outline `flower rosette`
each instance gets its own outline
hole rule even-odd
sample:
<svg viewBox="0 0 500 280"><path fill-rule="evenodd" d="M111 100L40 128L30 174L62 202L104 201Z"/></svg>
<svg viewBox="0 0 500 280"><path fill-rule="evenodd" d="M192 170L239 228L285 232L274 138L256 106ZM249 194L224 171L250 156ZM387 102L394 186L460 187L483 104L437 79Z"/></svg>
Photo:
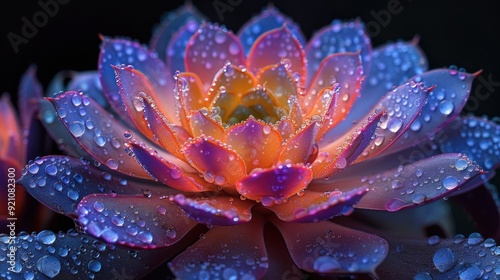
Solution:
<svg viewBox="0 0 500 280"><path fill-rule="evenodd" d="M71 86L41 103L39 114L43 124L69 156L45 156L28 164L20 181L31 194L55 211L73 217L87 242L78 241L76 232L44 244L45 236L24 236L28 243L49 245L32 267L47 277L81 272L107 278L121 262L129 258L148 264L148 268L130 266L127 272L140 275L169 259L168 268L179 278L257 279L282 275L290 268L297 267L309 273L330 274L383 274L390 270L383 260L399 263L392 247L404 241L347 217L356 209L396 212L474 189L498 161L497 144L479 133L498 134L498 126L488 120L458 116L468 97L474 75L452 69L427 70L427 61L415 42L398 42L373 49L360 21L334 22L319 31L307 42L296 24L271 7L266 9L242 27L237 35L216 24L203 23L204 17L188 4L166 19L155 31L149 48L127 39L102 37L98 71L74 75ZM497 273L487 267L497 265L496 246L482 240L459 247L460 242L433 242L434 258L424 253L411 277L441 276L480 272L484 275ZM51 254L48 247L83 248L90 242L102 257L82 253L75 259L88 264L79 268L65 261L65 256ZM424 159L411 156L419 144L432 142L428 136L447 130L448 140L433 147ZM464 137L469 141L487 141L487 148L478 150L462 144ZM475 246L482 246L486 262L476 264L472 256L477 253ZM432 262L438 271L428 269Z"/></svg>

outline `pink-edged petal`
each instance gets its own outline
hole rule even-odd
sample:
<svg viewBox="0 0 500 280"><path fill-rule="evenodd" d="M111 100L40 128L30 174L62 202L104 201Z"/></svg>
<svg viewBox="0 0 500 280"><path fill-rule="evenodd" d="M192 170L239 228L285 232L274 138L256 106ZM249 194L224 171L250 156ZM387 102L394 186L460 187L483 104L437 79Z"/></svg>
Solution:
<svg viewBox="0 0 500 280"><path fill-rule="evenodd" d="M22 112L20 115L22 127L27 130L30 128L32 120L36 113L39 108L39 103L43 96L43 92L42 87L40 83L36 77L36 66L31 65L23 76L20 83L18 99L19 111Z"/></svg>
<svg viewBox="0 0 500 280"><path fill-rule="evenodd" d="M197 74L193 73L181 73L176 76L177 81L175 90L174 91L177 101L177 105L174 110L177 117L183 127L188 128L189 126L189 116L192 110L197 110L209 106L213 98L209 91L205 91Z"/></svg>
<svg viewBox="0 0 500 280"><path fill-rule="evenodd" d="M215 190L215 187L198 176L198 173L194 174L188 173L176 165L163 158L154 151L149 151L144 147L134 143L130 145L136 159L149 174L156 180L174 189L185 192L198 192Z"/></svg>
<svg viewBox="0 0 500 280"><path fill-rule="evenodd" d="M194 5L187 3L180 7L175 11L169 13L164 16L159 26L155 28L149 45L152 50L156 51L162 60L168 59L167 46L172 45L174 41L180 40L185 38L176 37L175 34L184 27L190 25L198 25L206 19L204 15L199 12Z"/></svg>
<svg viewBox="0 0 500 280"><path fill-rule="evenodd" d="M257 81L253 74L248 71L244 68L238 67L231 63L226 63L216 74L211 85L210 84L209 95L214 96L214 100L212 100L212 103L216 101L217 97L215 97L223 92L233 95L237 98L241 98L242 95L247 92L256 87Z"/></svg>
<svg viewBox="0 0 500 280"><path fill-rule="evenodd" d="M246 174L245 162L237 152L231 149L225 144L210 138L200 137L185 144L182 150L189 163L201 173L206 181L226 188L226 190L233 192L232 188L239 179Z"/></svg>
<svg viewBox="0 0 500 280"><path fill-rule="evenodd" d="M198 137L204 135L212 137L215 139L220 140L223 138L224 132L224 127L217 121L213 118L209 116L208 110L199 110L192 113L189 119L190 129L193 137Z"/></svg>
<svg viewBox="0 0 500 280"><path fill-rule="evenodd" d="M377 268L377 273L381 279L484 279L493 279L498 278L500 259L498 255L500 248L492 238L484 238L480 233L472 233L466 237L462 234L458 234L452 238L444 239L434 236L428 239L406 239L384 234L381 235L390 243L387 259Z"/></svg>
<svg viewBox="0 0 500 280"><path fill-rule="evenodd" d="M387 118L380 124L375 136L370 145L356 161L362 161L373 157L379 154L388 148L409 129L421 112L425 105L428 98L428 94L433 88L427 88L421 83L416 83L412 81L390 91L385 97L381 99L377 106L387 109Z"/></svg>
<svg viewBox="0 0 500 280"><path fill-rule="evenodd" d="M498 143L500 140L500 126L495 122L482 118L470 116L459 118L450 124L437 134L438 138L434 139L440 145L440 149L445 153L456 152L464 153L472 160L478 163L484 169L489 171L500 165L500 146Z"/></svg>
<svg viewBox="0 0 500 280"><path fill-rule="evenodd" d="M314 181L311 185L311 190L322 191L337 189L348 189L360 186L365 186L370 190L357 205L357 208L378 210L395 211L408 207L411 207L430 202L449 195L459 190L465 184L475 177L483 172L479 166L469 160L465 155L451 153L438 155L407 165L402 165L396 168L379 173L366 173L363 178L359 178L355 177L329 184L327 180L320 180Z"/></svg>
<svg viewBox="0 0 500 280"><path fill-rule="evenodd" d="M352 105L359 95L363 78L363 70L359 51L355 53L345 53L333 54L325 58L321 63L306 91L305 95L301 96L303 105L307 108L311 108L317 98L321 98L320 94L322 90L338 83L340 87L340 96L337 107L332 113L337 120L330 126L333 126L344 118L349 112Z"/></svg>
<svg viewBox="0 0 500 280"><path fill-rule="evenodd" d="M138 129L141 132L150 139L152 139L153 134L148 127L148 121L145 119L144 106L142 99L143 97L148 96L154 101L157 108L161 112L165 111L161 104L157 95L151 84L145 75L139 71L130 66L120 65L118 66L112 66L116 74L116 81L118 85L121 98L129 117Z"/></svg>
<svg viewBox="0 0 500 280"><path fill-rule="evenodd" d="M399 139L395 142L387 152L395 152L417 144L446 125L451 122L459 115L466 103L469 96L473 80L480 73L470 74L452 69L437 69L412 78L421 82L428 86L435 86L430 92L427 102L422 109L420 114L412 124L409 130Z"/></svg>
<svg viewBox="0 0 500 280"><path fill-rule="evenodd" d="M220 195L213 197L187 197L182 194L178 194L170 198L192 219L203 224L215 226L230 226L249 222L252 218L251 208L256 203L249 201L244 201L238 198Z"/></svg>
<svg viewBox="0 0 500 280"><path fill-rule="evenodd" d="M268 124L251 117L245 121L237 125L231 126L225 133L223 140L224 143L231 146L241 157L244 160L246 168L249 171L255 168L265 168L269 167L275 162L278 150L282 143L282 138L279 132L272 126Z"/></svg>
<svg viewBox="0 0 500 280"><path fill-rule="evenodd" d="M293 135L283 144L281 146L279 150L276 162L283 162L290 161L293 163L306 163L310 156L317 150L316 137L320 127L320 122L311 121L305 124L303 128L302 128Z"/></svg>
<svg viewBox="0 0 500 280"><path fill-rule="evenodd" d="M257 76L260 85L263 85L274 97L277 100L279 107L289 110L289 96L297 96L299 93L299 89L296 81L289 69L283 60L280 64L269 65L261 69Z"/></svg>
<svg viewBox="0 0 500 280"><path fill-rule="evenodd" d="M173 256L183 248L178 246L154 250L133 250L118 246L111 246L91 236L79 233L72 229L67 232L62 232L55 233L49 230L29 233L21 232L16 236L14 234L11 238L5 234L0 235L2 245L0 249L1 254L7 254L11 244L18 256L13 267L6 258L0 264L0 271L2 271L2 278L9 279L81 279L85 278L102 279L126 279L132 275L140 278L144 277L159 265Z"/></svg>
<svg viewBox="0 0 500 280"><path fill-rule="evenodd" d="M268 266L268 259L263 236L263 219L255 217L249 222L234 226L222 226L211 229L198 241L175 258L169 263L169 267L178 279L190 279L194 276L210 279L223 276L228 279L261 279L264 275Z"/></svg>
<svg viewBox="0 0 500 280"><path fill-rule="evenodd" d="M62 91L83 91L86 95L90 97L97 102L100 106L104 108L108 108L109 104L103 92L98 72L96 71L74 72L72 71L67 74L66 78L72 78L66 88L62 87L56 91L47 91L51 93ZM61 71L60 75L64 75L66 73ZM65 78L61 76L62 80ZM56 79L56 77L53 78Z"/></svg>
<svg viewBox="0 0 500 280"><path fill-rule="evenodd" d="M251 49L248 56L247 66L252 73L257 73L266 66L283 62L288 67L290 72L300 80L300 85L303 85L305 81L306 65L304 52L299 41L287 27L286 25L280 28L271 30L263 34L256 40Z"/></svg>
<svg viewBox="0 0 500 280"><path fill-rule="evenodd" d="M203 24L198 31L190 40L186 50L185 61L186 71L192 72L196 73L199 77L205 90L209 88L210 84L218 70L222 68L228 61L236 65L245 65L245 58L243 48L237 37L231 32L219 26L208 24Z"/></svg>
<svg viewBox="0 0 500 280"><path fill-rule="evenodd" d="M184 159L184 155L179 150L185 139L189 137L188 133L181 127L170 123L166 117L160 112L155 103L149 96L143 96L139 102L141 102L144 114L144 120L147 126L146 128L150 131L150 136L153 141L158 143L162 147L171 154L180 159Z"/></svg>
<svg viewBox="0 0 500 280"><path fill-rule="evenodd" d="M131 160L125 149L125 144L131 141L125 135L128 130L109 113L99 106L95 101L79 92L70 91L49 99L49 100L55 107L60 119L77 142L95 159L109 168L128 175L145 178L150 178L147 174L136 161Z"/></svg>
<svg viewBox="0 0 500 280"><path fill-rule="evenodd" d="M102 40L101 50L98 63L98 71L103 91L106 96L108 101L117 114L121 116L127 116L125 110L125 106L119 95L119 89L116 80L115 70L110 65L122 65L120 64L132 65L136 69L144 74L150 82L153 88L160 98L163 105L167 108L174 108L174 97L171 93L174 86L172 76L167 70L163 62L158 58L156 54L150 51L145 47L135 42L124 39L114 39L103 37ZM125 118L129 123L133 123L129 118ZM173 116L169 115L171 120Z"/></svg>
<svg viewBox="0 0 500 280"><path fill-rule="evenodd" d="M270 30L279 28L285 25L299 41L301 45L305 45L306 41L298 25L278 11L274 6L269 6L260 13L245 23L238 32L238 36L244 48L247 57L253 44L261 35Z"/></svg>
<svg viewBox="0 0 500 280"><path fill-rule="evenodd" d="M385 115L385 111L381 109L376 109L367 119L366 121L359 123L348 132L346 136L328 144L320 146L318 156L312 164L312 168L315 178L320 178L328 176L344 169L357 159L371 142L379 123Z"/></svg>
<svg viewBox="0 0 500 280"><path fill-rule="evenodd" d="M0 158L12 159L20 163L24 161L21 129L20 125L16 116L16 112L10 100L9 95L5 94L0 98L0 116L2 121L0 124L0 128L2 132L0 136Z"/></svg>
<svg viewBox="0 0 500 280"><path fill-rule="evenodd" d="M185 63L185 59L184 61L187 46L190 39L196 32L200 24L201 23L197 21L193 20L186 23L178 30L173 34L172 39L168 43L165 51L164 49L166 60L166 65L170 73L182 72L186 72Z"/></svg>
<svg viewBox="0 0 500 280"><path fill-rule="evenodd" d="M77 205L83 197L91 194L104 193L113 193L121 195L147 195L164 196L176 194L172 189L149 182L147 183L142 183L132 180L114 172L104 171L93 166L92 162L76 158L64 156L46 156L37 159L27 165L23 171L23 175L18 183L23 186L29 193L39 201L52 210L60 214L71 215L76 211Z"/></svg>
<svg viewBox="0 0 500 280"><path fill-rule="evenodd" d="M276 205L269 208L282 220L288 222L306 222L306 223L329 219L341 215L349 215L353 210L353 206L358 203L361 198L365 195L368 190L363 187L344 192L337 191L327 192L317 192L306 190L298 196L291 197L287 202L280 205Z"/></svg>
<svg viewBox="0 0 500 280"><path fill-rule="evenodd" d="M371 54L371 43L369 38L364 29L363 25L359 20L347 22L333 21L331 25L325 27L316 33L308 43L305 49L307 64L307 84L310 84L313 79L313 76L319 68L322 61L331 54L349 52L359 52L365 72L368 73L370 68Z"/></svg>
<svg viewBox="0 0 500 280"><path fill-rule="evenodd" d="M92 156L88 153L78 144L76 140L65 126L64 124L59 118L55 108L48 100L44 99L41 101L40 108L38 114L38 118L45 129L47 133L57 144L59 149L63 151L67 154L74 157L80 158L84 158L88 160L92 160ZM93 124L92 120L90 124Z"/></svg>
<svg viewBox="0 0 500 280"><path fill-rule="evenodd" d="M301 164L279 164L279 165L266 169L256 169L250 174L240 179L236 186L237 191L244 197L261 202L265 206L271 206L275 204L281 204L283 200L292 196L306 188L312 178L312 172L310 168Z"/></svg>
<svg viewBox="0 0 500 280"><path fill-rule="evenodd" d="M367 76L364 80L361 90L361 97L355 101L349 113L346 117L345 121L340 123L328 134L327 138L335 138L349 130L354 122L361 120L367 112L371 110L384 95L395 87L402 85L409 79L426 71L428 67L426 58L414 39L414 42L401 42L393 43L376 48L373 52L372 57L372 65L371 69L362 68ZM425 84L429 87L435 84Z"/></svg>
<svg viewBox="0 0 500 280"><path fill-rule="evenodd" d="M76 214L78 217L77 221L85 232L95 237L102 239L108 243L121 244L132 247L145 248L153 248L166 247L174 244L178 241L195 226L196 222L188 218L180 208L169 200L161 197L125 196L113 194L96 194L87 196L80 201Z"/></svg>
<svg viewBox="0 0 500 280"><path fill-rule="evenodd" d="M341 226L331 222L324 221L316 223L296 223L282 222L275 218L274 223L282 234L292 258L297 266L306 271L318 273L369 273L373 275L377 266L384 260L388 252L388 245L385 240L377 236Z"/></svg>

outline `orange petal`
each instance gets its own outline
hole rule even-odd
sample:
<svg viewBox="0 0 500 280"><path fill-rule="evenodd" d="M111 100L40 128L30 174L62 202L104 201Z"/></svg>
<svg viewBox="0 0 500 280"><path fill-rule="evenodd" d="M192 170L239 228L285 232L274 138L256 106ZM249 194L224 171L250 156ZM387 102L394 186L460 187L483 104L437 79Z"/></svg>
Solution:
<svg viewBox="0 0 500 280"><path fill-rule="evenodd" d="M280 133L283 139L288 139L295 131L295 126L293 122L288 118L283 118L285 119L280 120L278 124L278 130Z"/></svg>
<svg viewBox="0 0 500 280"><path fill-rule="evenodd" d="M246 175L246 171L245 164L243 160L236 151L232 150L226 145L211 138L199 137L184 145L183 152L189 163L201 173L206 181L223 187L228 191L235 191L231 188L242 176Z"/></svg>
<svg viewBox="0 0 500 280"><path fill-rule="evenodd" d="M367 120L356 125L351 131L345 135L350 135L344 139L338 139L335 141L319 148L319 152L318 156L312 164L312 168L315 178L319 178L328 176L345 168L355 160L365 149L369 145L377 127L379 122L385 114L385 110L379 109L374 112Z"/></svg>
<svg viewBox="0 0 500 280"><path fill-rule="evenodd" d="M308 118L313 119L320 115L322 121L322 125L317 135L317 140L320 141L326 132L327 132L336 125L342 120L344 115L339 116L339 112L338 107L341 106L340 95L340 87L337 83L331 87L323 89L321 93L320 92L320 97L316 99L309 114L305 117Z"/></svg>
<svg viewBox="0 0 500 280"><path fill-rule="evenodd" d="M223 142L231 146L244 159L247 170L251 170L255 168L263 168L270 167L274 162L278 153L278 150L282 143L282 138L279 132L272 126L263 122L250 117L243 123L230 127L225 133L223 140Z"/></svg>
<svg viewBox="0 0 500 280"><path fill-rule="evenodd" d="M297 96L299 94L299 90L295 81L292 75L289 71L285 66L286 65L282 62L274 65L269 65L261 69L261 70L257 76L259 83L269 90L274 97L277 101L280 107L289 110L289 106L288 99L291 95Z"/></svg>
<svg viewBox="0 0 500 280"><path fill-rule="evenodd" d="M191 110L196 110L201 108L206 107L210 104L210 96L205 93L203 89L200 81L197 75L193 73L182 73L177 76L176 87L174 91L175 96L178 103L175 109L176 114L180 121L183 127L189 127L189 122L188 117Z"/></svg>
<svg viewBox="0 0 500 280"><path fill-rule="evenodd" d="M293 163L305 163L313 152L316 141L316 136L321 125L317 122L312 121L308 124L304 125L302 129L285 142L285 144L281 146L276 162L284 162L289 160Z"/></svg>
<svg viewBox="0 0 500 280"><path fill-rule="evenodd" d="M230 63L228 63L218 71L215 77L213 82L210 87L209 92L212 95L214 95L221 91L221 86L228 93L237 96L241 96L256 86L257 82L256 78L248 71L246 69L237 67Z"/></svg>
<svg viewBox="0 0 500 280"><path fill-rule="evenodd" d="M303 85L305 81L305 55L299 42L286 26L269 31L261 35L253 45L250 51L247 62L248 67L253 73L257 73L267 65L279 63L284 59L286 65L293 74L300 76L300 84Z"/></svg>
<svg viewBox="0 0 500 280"><path fill-rule="evenodd" d="M170 124L164 116L158 109L156 105L152 99L146 96L143 100L144 118L147 124L147 128L151 135L151 139L157 143L166 150L173 155L181 159L184 159L184 155L180 152L180 148L184 141L181 141L183 133L180 133L178 129L173 128L175 125Z"/></svg>
<svg viewBox="0 0 500 280"><path fill-rule="evenodd" d="M237 183L236 187L239 193L245 197L253 200L260 201L265 206L270 206L276 204L281 204L285 198L286 199L302 190L306 188L312 178L312 172L310 168L300 164L285 164L266 169L258 169L243 178Z"/></svg>
<svg viewBox="0 0 500 280"><path fill-rule="evenodd" d="M217 140L221 140L224 134L224 129L222 125L209 116L207 110L202 109L193 112L190 117L190 127L193 137L198 137L203 135L212 137Z"/></svg>
<svg viewBox="0 0 500 280"><path fill-rule="evenodd" d="M219 26L208 24L203 24L198 31L190 40L186 49L185 62L187 72L193 72L198 74L203 86L203 90L208 90L213 79L218 70L222 68L228 61L236 65L244 65L245 61L244 50L238 38L232 33Z"/></svg>
<svg viewBox="0 0 500 280"><path fill-rule="evenodd" d="M21 132L20 126L18 121L16 117L16 113L11 103L8 95L4 94L0 100L0 116L2 121L0 123L0 129L3 133L0 133L0 158L6 158L15 159L16 162L23 163L23 154Z"/></svg>

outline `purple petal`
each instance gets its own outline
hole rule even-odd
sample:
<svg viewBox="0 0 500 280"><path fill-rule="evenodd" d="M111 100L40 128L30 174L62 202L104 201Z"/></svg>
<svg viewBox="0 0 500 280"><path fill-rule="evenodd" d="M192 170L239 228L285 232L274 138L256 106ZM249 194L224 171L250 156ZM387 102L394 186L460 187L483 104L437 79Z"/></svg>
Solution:
<svg viewBox="0 0 500 280"><path fill-rule="evenodd" d="M430 89L425 87L422 83L409 82L391 91L378 102L377 107L381 107L387 110L387 118L381 122L372 142L357 160L362 161L373 157L379 154L389 147L410 128L411 125L419 115L426 103Z"/></svg>
<svg viewBox="0 0 500 280"><path fill-rule="evenodd" d="M200 178L198 172L192 173L188 173L178 166L164 159L156 153L148 151L143 147L137 144L131 144L131 148L134 154L136 159L151 176L162 183L177 190L185 192L199 192L215 190L215 186Z"/></svg>
<svg viewBox="0 0 500 280"><path fill-rule="evenodd" d="M269 263L263 237L263 220L260 218L254 218L250 222L235 226L221 226L210 229L200 240L173 259L169 266L178 279L191 279L194 275L205 279L218 278L222 276L227 279L261 279L266 272Z"/></svg>
<svg viewBox="0 0 500 280"><path fill-rule="evenodd" d="M280 164L273 167L265 169L257 169L249 175L243 177L237 182L236 189L244 197L261 202L265 206L271 206L275 204L281 204L283 200L288 198L305 189L311 180L312 178L312 172L310 168L301 164Z"/></svg>
<svg viewBox="0 0 500 280"><path fill-rule="evenodd" d="M132 247L147 248L156 248L169 246L177 242L197 224L194 221L188 218L181 209L177 207L174 203L162 196L145 197L143 196L124 196L113 194L94 194L86 196L79 204L77 211L78 221L83 230L89 234L98 238L102 239L108 243L114 243L121 244Z"/></svg>
<svg viewBox="0 0 500 280"><path fill-rule="evenodd" d="M138 194L163 196L177 193L166 186L160 186L149 183L139 183L133 181L113 172L104 171L92 166L91 162L75 158L63 156L45 156L37 159L29 163L23 171L23 175L18 182L21 185L33 196L52 210L62 214L70 214L75 212L77 204L87 195L101 193L112 193L124 195L138 195Z"/></svg>
<svg viewBox="0 0 500 280"><path fill-rule="evenodd" d="M36 78L36 66L32 65L24 74L21 80L18 95L19 93L18 100L19 111L23 113L20 114L21 122L23 129L29 129L32 121L35 114L38 109L38 105L43 96L43 92L42 87L40 83Z"/></svg>
<svg viewBox="0 0 500 280"><path fill-rule="evenodd" d="M245 23L238 32L238 36L243 46L246 55L248 55L253 44L261 35L270 30L280 28L285 25L299 41L303 47L306 43L306 40L297 24L279 12L274 6L271 6L266 8L260 13Z"/></svg>
<svg viewBox="0 0 500 280"><path fill-rule="evenodd" d="M364 25L360 21L342 22L336 20L330 25L325 27L318 31L308 43L305 49L307 62L307 81L306 85L309 85L321 62L327 57L332 54L346 52L355 52L360 51L360 54L365 72L369 73L370 66L371 46L371 42L364 29Z"/></svg>
<svg viewBox="0 0 500 280"><path fill-rule="evenodd" d="M172 76L168 73L164 63L153 53L143 46L135 42L123 39L114 39L103 37L102 45L98 63L98 68L101 84L108 101L117 114L121 116L127 116L124 105L119 95L119 89L116 80L115 70L110 65L131 65L146 76L151 83L154 90L163 98L162 103L168 108L174 108L174 97L171 93L174 85ZM129 123L133 124L129 118L125 118Z"/></svg>
<svg viewBox="0 0 500 280"><path fill-rule="evenodd" d="M394 87L404 84L409 79L416 75L420 75L428 68L426 59L422 52L415 42L399 42L379 47L373 51L371 59L372 64L371 69L363 68L368 75L364 81L361 92L361 98L358 98L351 109L344 122L335 127L329 135L336 137L342 134L349 129L354 121L359 121L370 109L374 107L383 96ZM429 87L434 84L426 84Z"/></svg>
<svg viewBox="0 0 500 280"><path fill-rule="evenodd" d="M446 126L443 130L437 133L435 140L440 146L442 152L445 153L457 152L466 154L472 160L476 162L482 167L489 171L496 167L500 164L500 146L498 143L500 140L500 125L487 119L470 116L460 118Z"/></svg>
<svg viewBox="0 0 500 280"><path fill-rule="evenodd" d="M228 31L224 28L215 25L207 24L203 24L195 35L191 37L186 50L185 61L186 71L196 73L200 79L205 90L208 90L216 74L228 61L235 65L245 65L245 58L242 46L238 39L232 32Z"/></svg>
<svg viewBox="0 0 500 280"><path fill-rule="evenodd" d="M383 261L387 254L388 250L387 242L383 239L371 234L351 229L326 221L315 223L291 223L275 220L274 223L282 234L286 243L291 256L297 266L302 269L310 272L323 273L369 273L374 274L375 268Z"/></svg>
<svg viewBox="0 0 500 280"><path fill-rule="evenodd" d="M167 48L172 40L175 40L174 34L185 26L194 24L197 25L206 20L205 16L200 13L193 5L187 3L176 10L165 15L164 16L159 26L154 29L152 37L149 44L152 51L156 51L161 59L165 62Z"/></svg>
<svg viewBox="0 0 500 280"><path fill-rule="evenodd" d="M145 178L149 178L146 172L142 169L138 163L130 158L126 150L125 144L130 142L129 131L110 114L100 107L95 101L79 92L70 91L59 95L50 99L56 110L60 119L78 143L94 158L111 169L129 175Z"/></svg>
<svg viewBox="0 0 500 280"><path fill-rule="evenodd" d="M362 196L366 194L367 189L363 188L358 188L344 193L338 191L328 192L317 192L305 190L301 195L292 197L285 203L281 205L277 205L269 208L271 210L282 220L288 222L315 222L332 218L333 217L341 215L347 215L351 213L353 209L353 205L358 203Z"/></svg>
<svg viewBox="0 0 500 280"><path fill-rule="evenodd" d="M427 101L420 114L412 124L410 128L387 152L390 153L415 145L426 139L430 135L436 132L441 128L455 119L461 112L468 98L473 80L477 74L469 74L451 69L437 69L412 78L414 81L420 81L428 86L435 86L430 93Z"/></svg>
<svg viewBox="0 0 500 280"><path fill-rule="evenodd" d="M38 117L49 136L50 136L62 151L71 156L79 158L84 158L88 160L93 160L92 156L83 149L74 138L70 133L63 123L59 118L57 113L53 105L47 100L42 100L40 105L40 109L38 113Z"/></svg>
<svg viewBox="0 0 500 280"><path fill-rule="evenodd" d="M397 211L404 208L418 205L438 199L458 190L475 176L481 174L482 170L465 156L460 154L441 154L407 165L376 174L369 172L365 172L365 177L361 178L355 177L345 181L339 181L329 185L327 180L320 180L314 181L309 189L317 191L325 191L337 189L343 190L359 186L365 186L370 190L361 200L356 207L366 209Z"/></svg>
<svg viewBox="0 0 500 280"><path fill-rule="evenodd" d="M299 41L287 27L287 25L279 28L268 31L260 36L253 44L248 56L247 63L247 67L252 73L256 74L268 65L272 65L280 63L283 61L293 76L297 78L301 86L305 84L306 65L305 54Z"/></svg>
<svg viewBox="0 0 500 280"><path fill-rule="evenodd" d="M185 52L188 45L189 39L195 34L198 29L200 23L196 21L189 21L177 31L167 45L165 59L166 57L166 65L170 73L182 72L186 72L184 57L185 59Z"/></svg>
<svg viewBox="0 0 500 280"><path fill-rule="evenodd" d="M8 256L10 246L16 247L16 255L13 267L5 258L0 263L0 270L6 279L125 279L131 276L140 278L173 255L177 251L170 248L154 250L132 250L107 244L88 235L79 234L72 230L67 233L60 232L56 234L48 230L33 234L21 233L12 239L6 234L0 234L0 251L3 256Z"/></svg>
<svg viewBox="0 0 500 280"><path fill-rule="evenodd" d="M90 97L98 103L101 107L106 108L110 106L103 91L101 85L98 72L96 71L88 71L86 72L71 72L71 81L65 89L60 89L63 91L83 91L86 95Z"/></svg>
<svg viewBox="0 0 500 280"><path fill-rule="evenodd" d="M451 239L440 239L435 236L428 240L402 239L386 236L390 246L389 254L385 262L377 269L377 273L381 279L493 279L498 278L498 266L500 262L498 255L500 249L492 238L484 239L479 233L474 233L466 237L458 235Z"/></svg>
<svg viewBox="0 0 500 280"><path fill-rule="evenodd" d="M249 222L252 218L251 208L255 203L228 196L221 195L214 197L187 197L182 194L178 194L171 198L190 218L200 223L215 226L229 226Z"/></svg>

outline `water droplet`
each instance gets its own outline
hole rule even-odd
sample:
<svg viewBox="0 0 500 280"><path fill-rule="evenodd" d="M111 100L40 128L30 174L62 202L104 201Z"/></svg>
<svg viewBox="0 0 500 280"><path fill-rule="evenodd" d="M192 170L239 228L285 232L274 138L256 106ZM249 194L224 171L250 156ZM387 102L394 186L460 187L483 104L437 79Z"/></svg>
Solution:
<svg viewBox="0 0 500 280"><path fill-rule="evenodd" d="M403 182L402 182L399 180L393 180L391 184L391 187L394 189L398 189L402 187L403 187Z"/></svg>
<svg viewBox="0 0 500 280"><path fill-rule="evenodd" d="M315 270L322 273L331 272L337 270L341 268L341 264L336 260L333 258L329 256L320 256L314 261L313 266Z"/></svg>
<svg viewBox="0 0 500 280"><path fill-rule="evenodd" d="M76 122L71 123L69 127L70 132L76 137L78 137L82 136L85 132L85 127L83 123L79 121L74 121Z"/></svg>
<svg viewBox="0 0 500 280"><path fill-rule="evenodd" d="M432 246L435 245L439 244L441 240L439 236L435 235L434 235L430 237L429 236L428 243L428 244Z"/></svg>
<svg viewBox="0 0 500 280"><path fill-rule="evenodd" d="M415 172L415 174L417 177L421 177L423 175L423 171L421 169L417 169Z"/></svg>
<svg viewBox="0 0 500 280"><path fill-rule="evenodd" d="M341 169L345 168L347 164L347 162L345 158L343 157L339 157L336 161L335 166L336 168Z"/></svg>
<svg viewBox="0 0 500 280"><path fill-rule="evenodd" d="M456 261L456 259L454 253L448 248L439 248L435 253L433 257L433 262L436 268L441 272L445 272L449 270L455 265Z"/></svg>
<svg viewBox="0 0 500 280"><path fill-rule="evenodd" d="M421 272L417 274L416 274L413 279L414 280L433 280L432 276L427 272Z"/></svg>
<svg viewBox="0 0 500 280"><path fill-rule="evenodd" d="M74 95L72 98L72 102L74 106L80 106L82 102L82 101L81 97L78 95Z"/></svg>
<svg viewBox="0 0 500 280"><path fill-rule="evenodd" d="M94 139L94 141L98 146L103 147L106 143L106 139L104 137L100 136L95 136Z"/></svg>
<svg viewBox="0 0 500 280"><path fill-rule="evenodd" d="M48 175L55 176L57 173L57 167L53 164L48 164L45 168L45 173Z"/></svg>
<svg viewBox="0 0 500 280"><path fill-rule="evenodd" d="M397 118L391 118L388 123L388 128L391 132L395 133L399 131L399 130L402 126L403 125L403 121L401 119Z"/></svg>
<svg viewBox="0 0 500 280"><path fill-rule="evenodd" d="M50 278L54 278L56 276L60 273L61 265L61 264L57 258L53 256L45 255L44 254L37 262L37 268L39 272L46 276Z"/></svg>
<svg viewBox="0 0 500 280"><path fill-rule="evenodd" d="M475 265L473 265L468 268L460 272L459 273L459 279L462 280L474 280L479 279L482 275L483 273L484 272Z"/></svg>
<svg viewBox="0 0 500 280"><path fill-rule="evenodd" d="M105 208L103 203L99 201L95 201L97 202L94 202L93 207L97 212L102 212L104 209Z"/></svg>
<svg viewBox="0 0 500 280"><path fill-rule="evenodd" d="M140 231L136 236L137 239L144 243L149 244L153 241L153 237L151 233L148 231Z"/></svg>
<svg viewBox="0 0 500 280"><path fill-rule="evenodd" d="M110 169L115 170L118 168L118 163L113 159L108 159L106 162L106 164Z"/></svg>
<svg viewBox="0 0 500 280"><path fill-rule="evenodd" d="M484 240L483 236L479 233L475 232L470 234L467 240L467 243L471 245L477 245L483 241Z"/></svg>
<svg viewBox="0 0 500 280"><path fill-rule="evenodd" d="M465 170L468 166L468 161L464 159L460 158L462 159L458 159L455 163L455 168L459 171Z"/></svg>
<svg viewBox="0 0 500 280"><path fill-rule="evenodd" d="M458 179L456 177L452 176L447 176L443 181L443 185L447 190L451 190L458 186Z"/></svg>
<svg viewBox="0 0 500 280"><path fill-rule="evenodd" d="M442 101L439 105L439 111L444 115L448 115L452 113L454 109L454 104L450 101Z"/></svg>
<svg viewBox="0 0 500 280"><path fill-rule="evenodd" d="M37 164L33 163L34 164L30 164L27 168L28 172L32 174L37 174L39 170L39 166Z"/></svg>
<svg viewBox="0 0 500 280"><path fill-rule="evenodd" d="M95 272L99 272L101 268L101 263L99 261L95 260L91 260L88 264L87 266L90 271Z"/></svg>
<svg viewBox="0 0 500 280"><path fill-rule="evenodd" d="M56 239L56 236L52 231L48 230L43 230L37 234L36 239L42 243L43 244L48 245L53 244Z"/></svg>

